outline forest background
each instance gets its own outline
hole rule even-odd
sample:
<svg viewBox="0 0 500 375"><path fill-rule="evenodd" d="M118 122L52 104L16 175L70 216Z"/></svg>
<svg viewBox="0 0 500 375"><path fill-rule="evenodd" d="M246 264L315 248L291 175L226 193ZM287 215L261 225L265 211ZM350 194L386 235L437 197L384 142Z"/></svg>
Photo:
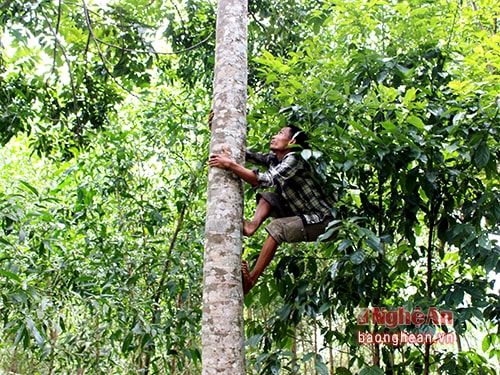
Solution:
<svg viewBox="0 0 500 375"><path fill-rule="evenodd" d="M500 85L499 5L493 0L463 1L273 1L257 0L249 2L248 148L267 151L270 136L285 124L298 123L311 135L311 149L302 154L317 168L327 192L338 198L335 242L283 246L274 262L245 301L246 354L249 374L498 374L500 299L495 280L500 268L497 236L500 211L498 184ZM200 374L200 336L204 227L209 131L206 120L211 107L216 11L215 1L157 1L153 0L65 1L4 0L1 7L0 112L0 374ZM358 314L378 308L428 312L430 308L453 312L453 325L424 324L390 328L377 325L359 326ZM454 335L453 343L425 345L360 345L357 332L401 332ZM244 255L249 261L259 253L263 233L245 241ZM252 214L254 192L247 188L245 214Z"/></svg>

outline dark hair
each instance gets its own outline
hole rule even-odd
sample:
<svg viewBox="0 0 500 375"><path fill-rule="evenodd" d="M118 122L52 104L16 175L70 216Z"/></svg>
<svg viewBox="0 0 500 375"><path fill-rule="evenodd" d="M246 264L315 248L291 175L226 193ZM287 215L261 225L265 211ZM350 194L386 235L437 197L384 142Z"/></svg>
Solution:
<svg viewBox="0 0 500 375"><path fill-rule="evenodd" d="M309 147L307 142L308 138L307 134L300 128L298 126L294 125L289 125L288 127L290 130L290 135L291 139L295 139L296 140L296 144L298 145L303 149L305 149Z"/></svg>

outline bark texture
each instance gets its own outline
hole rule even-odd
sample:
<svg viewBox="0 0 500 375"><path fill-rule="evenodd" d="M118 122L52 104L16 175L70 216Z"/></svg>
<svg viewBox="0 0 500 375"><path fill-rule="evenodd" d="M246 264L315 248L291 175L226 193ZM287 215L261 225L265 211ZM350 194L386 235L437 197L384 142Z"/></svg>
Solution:
<svg viewBox="0 0 500 375"><path fill-rule="evenodd" d="M203 303L202 334L202 347L203 375L216 374L239 375L245 374L245 357L243 315L243 294L241 276L242 226L243 202L243 182L232 173L218 168L210 168L208 179L208 188L205 239ZM218 0L213 103L214 115L210 148L210 153L220 153L223 147L231 152L233 160L239 163L244 163L246 138L247 60L247 0Z"/></svg>

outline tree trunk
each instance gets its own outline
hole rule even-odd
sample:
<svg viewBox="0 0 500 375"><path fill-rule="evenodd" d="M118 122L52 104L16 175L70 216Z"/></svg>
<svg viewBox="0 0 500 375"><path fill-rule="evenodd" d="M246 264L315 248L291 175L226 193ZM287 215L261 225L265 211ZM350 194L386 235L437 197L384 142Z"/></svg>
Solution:
<svg viewBox="0 0 500 375"><path fill-rule="evenodd" d="M202 330L202 374L207 375L216 374L239 375L245 374L245 357L243 315L243 294L241 272L243 195L243 182L232 173L218 168L211 168L209 172L205 237L204 278ZM233 160L239 163L244 163L246 136L247 45L247 0L219 0L218 4L214 79L212 136L209 153L220 153L223 147L231 152Z"/></svg>

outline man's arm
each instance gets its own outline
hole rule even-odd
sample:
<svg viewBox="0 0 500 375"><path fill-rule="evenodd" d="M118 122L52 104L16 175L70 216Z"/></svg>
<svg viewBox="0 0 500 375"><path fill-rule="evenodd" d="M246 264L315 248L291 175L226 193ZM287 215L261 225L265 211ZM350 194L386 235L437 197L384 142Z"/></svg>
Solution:
<svg viewBox="0 0 500 375"><path fill-rule="evenodd" d="M259 187L269 187L278 186L284 183L284 181L288 180L294 177L299 170L303 168L302 161L301 157L293 153L289 153L276 165L268 170L264 172L256 171L255 173L259 182Z"/></svg>
<svg viewBox="0 0 500 375"><path fill-rule="evenodd" d="M251 170L244 167L233 161L230 157L229 151L223 148L221 154L214 154L210 155L209 162L209 167L216 167L224 169L230 170L243 180L253 186L258 186L259 182L255 173Z"/></svg>
<svg viewBox="0 0 500 375"><path fill-rule="evenodd" d="M246 162L256 165L264 166L265 167L269 168L273 160L273 155L268 153L256 152L247 150L246 153Z"/></svg>

